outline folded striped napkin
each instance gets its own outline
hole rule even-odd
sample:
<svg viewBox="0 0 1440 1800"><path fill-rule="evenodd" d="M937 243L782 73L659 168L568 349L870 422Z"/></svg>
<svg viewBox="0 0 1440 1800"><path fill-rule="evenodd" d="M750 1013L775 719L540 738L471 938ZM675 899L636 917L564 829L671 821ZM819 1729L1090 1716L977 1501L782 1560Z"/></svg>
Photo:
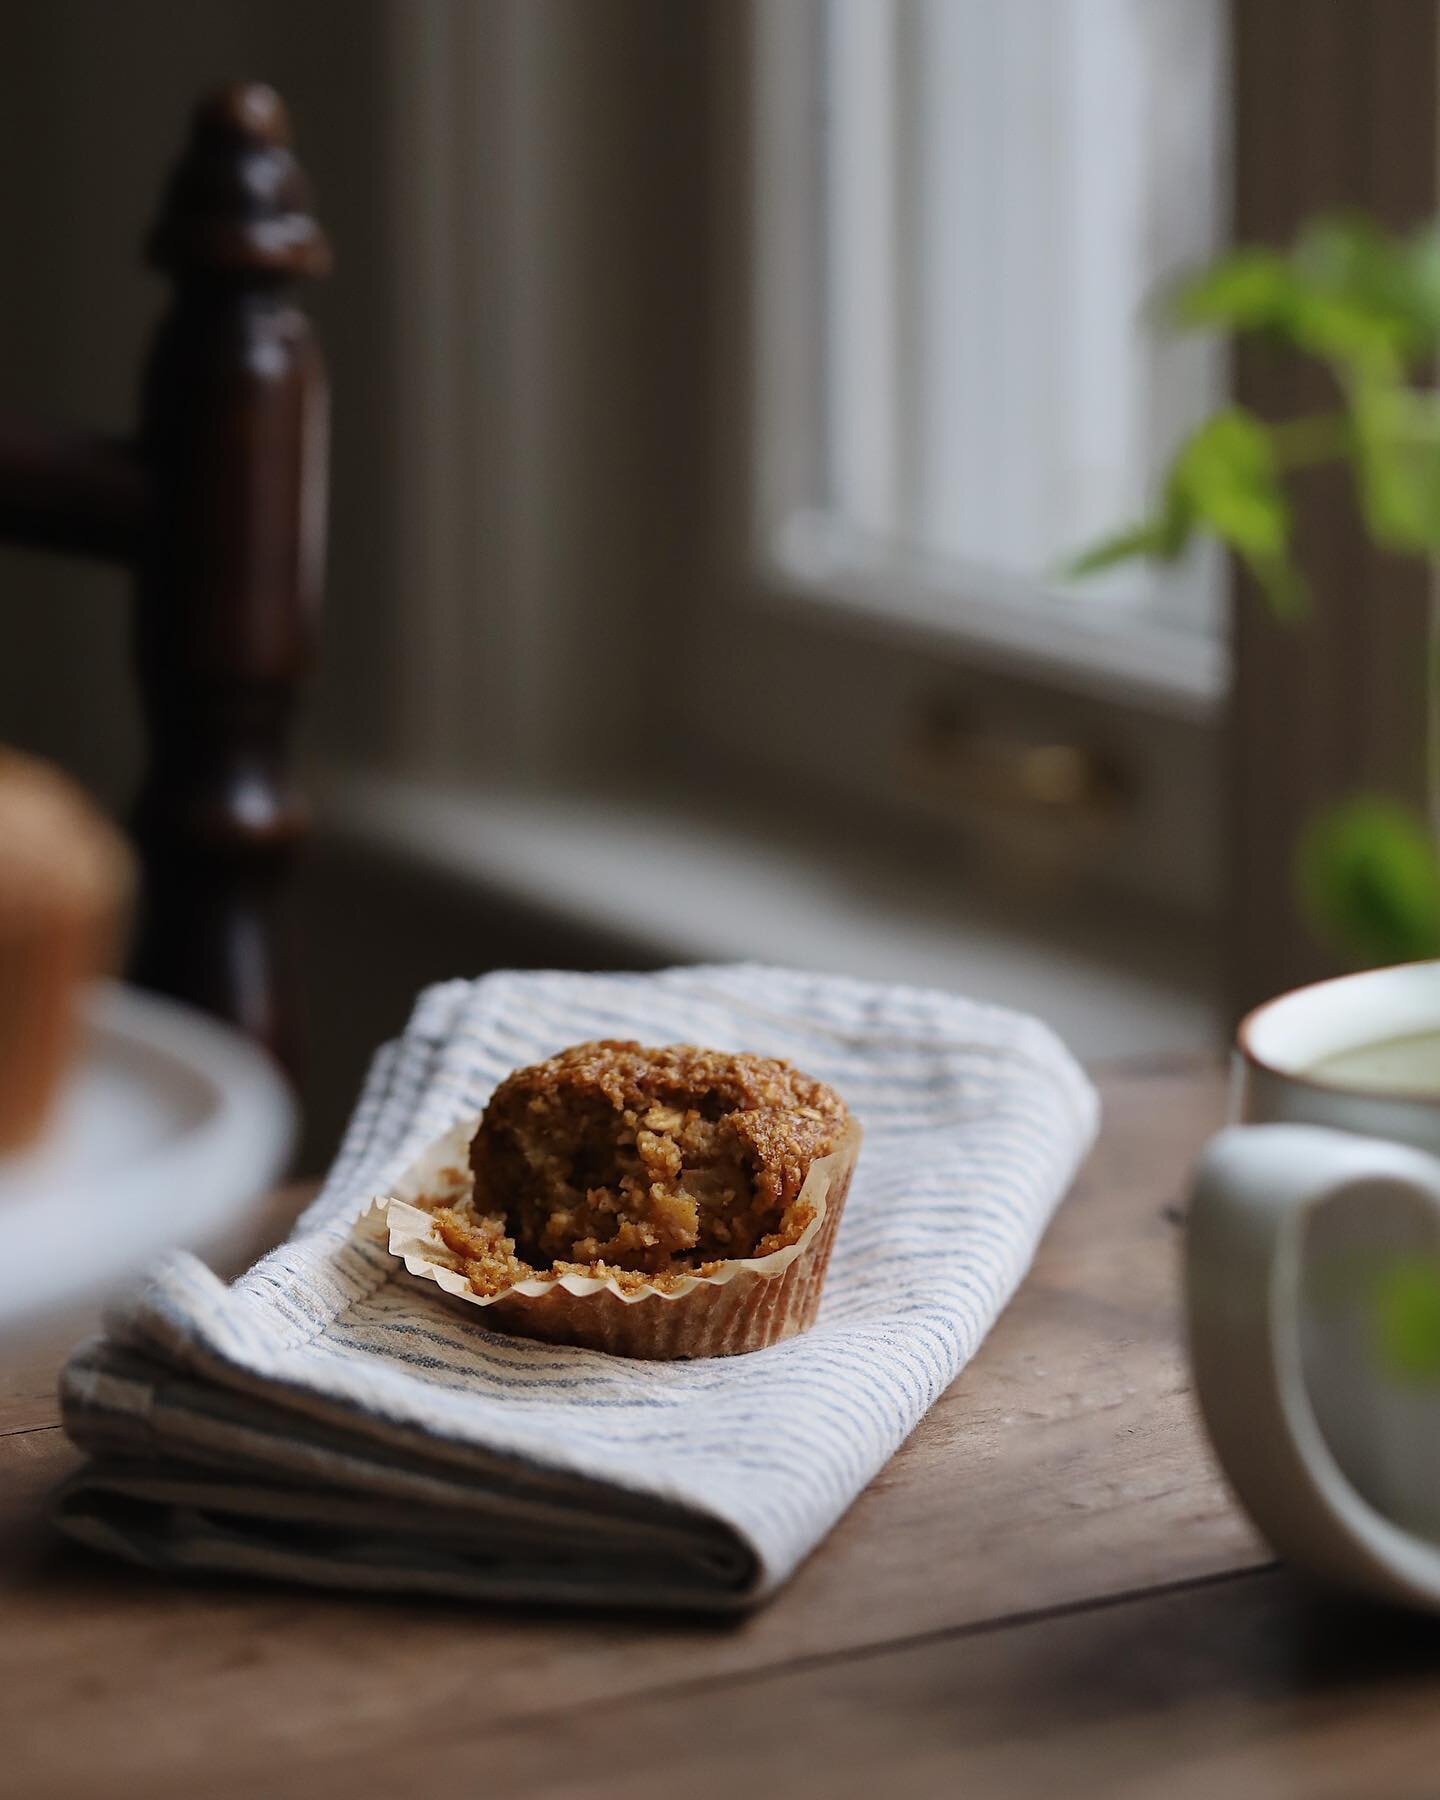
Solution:
<svg viewBox="0 0 1440 1800"><path fill-rule="evenodd" d="M789 1576L967 1362L1018 1282L1096 1130L1097 1097L1064 1048L1039 1022L942 993L745 965L623 975L505 972L427 989L401 1039L379 1051L332 1174L289 1240L228 1288L192 1257L177 1253L107 1319L107 1334L76 1352L61 1378L66 1430L91 1456L56 1497L60 1527L90 1545L156 1568L217 1570L351 1588L434 1592L505 1601L732 1609L766 1596ZM814 1329L747 1357L647 1363L506 1337L488 1330L481 1314L408 1275L361 1216L435 1137L480 1107L503 1074L578 1040L610 1036L778 1054L838 1088L866 1134Z"/></svg>

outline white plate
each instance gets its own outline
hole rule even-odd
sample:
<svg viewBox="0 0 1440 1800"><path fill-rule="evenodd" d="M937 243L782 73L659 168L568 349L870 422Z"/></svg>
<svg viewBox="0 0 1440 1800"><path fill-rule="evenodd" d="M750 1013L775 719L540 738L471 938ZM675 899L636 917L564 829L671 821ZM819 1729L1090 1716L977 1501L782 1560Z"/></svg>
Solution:
<svg viewBox="0 0 1440 1800"><path fill-rule="evenodd" d="M266 1055L238 1033L183 1005L119 985L98 984L86 999L86 1041L43 1142L21 1155L0 1159L0 1334L103 1296L168 1246L202 1250L224 1239L284 1168L294 1141L297 1111L284 1078Z"/></svg>

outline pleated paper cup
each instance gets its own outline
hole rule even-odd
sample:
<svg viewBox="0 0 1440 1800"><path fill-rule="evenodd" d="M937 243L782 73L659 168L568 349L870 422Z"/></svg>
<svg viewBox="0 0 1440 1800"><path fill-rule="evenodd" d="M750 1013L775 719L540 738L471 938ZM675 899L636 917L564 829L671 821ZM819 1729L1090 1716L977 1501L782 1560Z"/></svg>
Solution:
<svg viewBox="0 0 1440 1800"><path fill-rule="evenodd" d="M814 1215L797 1241L765 1257L727 1261L716 1274L686 1276L665 1290L646 1284L623 1290L614 1279L573 1275L523 1281L490 1297L475 1294L434 1227L433 1209L456 1203L468 1190L458 1127L428 1150L383 1203L389 1248L411 1274L433 1282L449 1296L483 1310L484 1323L519 1335L637 1358L674 1359L743 1354L805 1331L815 1319L825 1274L861 1142L861 1127L851 1118L835 1150L812 1163L799 1197L814 1206Z"/></svg>

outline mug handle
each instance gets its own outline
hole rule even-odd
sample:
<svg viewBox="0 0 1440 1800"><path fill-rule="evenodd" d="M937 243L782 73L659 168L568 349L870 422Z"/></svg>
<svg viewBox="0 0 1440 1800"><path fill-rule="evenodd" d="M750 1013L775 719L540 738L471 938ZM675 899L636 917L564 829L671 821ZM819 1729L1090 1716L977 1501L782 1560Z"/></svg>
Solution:
<svg viewBox="0 0 1440 1800"><path fill-rule="evenodd" d="M1212 1140L1197 1169L1192 1192L1186 1251L1186 1287L1191 1356L1197 1393L1208 1432L1233 1488L1274 1548L1342 1584L1440 1612L1440 1547L1393 1523L1361 1496L1339 1466L1320 1431L1303 1378L1299 1324L1302 1227L1315 1207L1352 1190L1403 1189L1440 1214L1440 1161L1405 1146L1320 1127L1275 1124L1231 1127Z"/></svg>

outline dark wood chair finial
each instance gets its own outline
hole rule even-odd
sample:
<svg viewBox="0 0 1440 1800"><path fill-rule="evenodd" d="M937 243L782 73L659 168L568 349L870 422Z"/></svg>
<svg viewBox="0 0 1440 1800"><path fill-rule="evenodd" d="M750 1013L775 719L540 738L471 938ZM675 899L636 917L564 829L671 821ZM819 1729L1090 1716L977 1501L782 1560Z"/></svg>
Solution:
<svg viewBox="0 0 1440 1800"><path fill-rule="evenodd" d="M287 151L293 145L288 110L275 89L262 82L235 82L219 88L206 97L195 110L195 128L197 133L214 131L234 133Z"/></svg>
<svg viewBox="0 0 1440 1800"><path fill-rule="evenodd" d="M294 1061L295 1032L280 905L282 876L305 827L305 811L289 774L289 734L297 688L309 665L322 576L327 440L325 374L311 327L288 290L296 279L322 275L329 268L329 244L310 210L308 183L289 149L286 110L271 89L251 83L224 89L201 105L150 242L150 257L173 278L174 302L157 330L144 385L140 453L152 486L149 515L137 563L137 644L151 755L136 820L147 876L136 973L149 986L198 1000Z"/></svg>
<svg viewBox="0 0 1440 1800"><path fill-rule="evenodd" d="M309 183L291 151L289 117L279 96L265 84L245 83L222 88L196 108L188 147L174 174L149 245L150 260L179 278L204 272L317 278L330 272L330 250L324 233L312 214Z"/></svg>

